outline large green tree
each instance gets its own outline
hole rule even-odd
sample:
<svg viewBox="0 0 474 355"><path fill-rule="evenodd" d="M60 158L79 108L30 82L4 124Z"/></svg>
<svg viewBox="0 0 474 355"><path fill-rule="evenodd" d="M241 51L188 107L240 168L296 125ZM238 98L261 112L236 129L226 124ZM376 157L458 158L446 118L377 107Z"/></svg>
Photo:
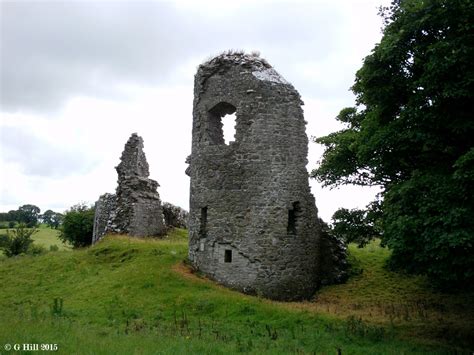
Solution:
<svg viewBox="0 0 474 355"><path fill-rule="evenodd" d="M400 0L392 2L391 7L380 9L385 21L382 39L365 59L352 88L356 96L356 107L343 109L337 117L347 128L315 140L326 148L319 166L311 173L326 186L350 184L381 187L381 224L384 243L392 249L391 265L411 272L427 274L442 286L465 286L474 281L474 144L474 2L470 0Z"/></svg>
<svg viewBox="0 0 474 355"><path fill-rule="evenodd" d="M62 214L55 212L51 210L46 210L41 216L42 222L48 225L49 227L57 229L59 226L64 216Z"/></svg>
<svg viewBox="0 0 474 355"><path fill-rule="evenodd" d="M24 223L29 227L33 227L37 225L39 216L41 211L40 208L34 205L30 204L25 204L27 205L20 206L17 213L18 213L18 221Z"/></svg>

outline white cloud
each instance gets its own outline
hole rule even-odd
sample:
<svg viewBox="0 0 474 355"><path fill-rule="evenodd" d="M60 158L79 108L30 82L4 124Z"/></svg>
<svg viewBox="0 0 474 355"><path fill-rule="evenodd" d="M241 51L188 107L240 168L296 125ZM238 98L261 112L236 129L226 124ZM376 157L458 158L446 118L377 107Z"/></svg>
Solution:
<svg viewBox="0 0 474 355"><path fill-rule="evenodd" d="M2 146L3 158L5 162L15 163L18 169L27 175L33 176L50 177L59 177L84 173L92 169L95 163L94 159L67 145L60 145L55 142L48 141L37 136L26 127L10 126L2 126L0 134L1 138L0 143Z"/></svg>

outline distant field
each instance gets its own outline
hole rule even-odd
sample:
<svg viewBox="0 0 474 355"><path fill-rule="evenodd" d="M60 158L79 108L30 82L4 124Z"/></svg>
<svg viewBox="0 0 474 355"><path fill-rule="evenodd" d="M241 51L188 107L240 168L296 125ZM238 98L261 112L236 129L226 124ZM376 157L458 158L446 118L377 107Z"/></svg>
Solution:
<svg viewBox="0 0 474 355"><path fill-rule="evenodd" d="M60 250L71 250L71 246L62 242L58 237L60 230L52 229L44 225L40 225L37 232L32 236L34 243L42 246L49 250L50 246L56 245ZM9 229L0 229L0 234L6 234ZM2 255L2 251L0 251L0 258Z"/></svg>
<svg viewBox="0 0 474 355"><path fill-rule="evenodd" d="M34 241L34 243L41 245L49 249L50 246L54 245L58 246L59 250L71 250L71 247L69 245L65 245L59 238L58 240L59 231L45 226L41 226L38 230L38 232L33 235L32 238Z"/></svg>
<svg viewBox="0 0 474 355"><path fill-rule="evenodd" d="M0 352L5 343L43 343L58 344L59 353L96 354L227 354L242 353L265 354L338 354L437 354L472 350L472 295L451 296L430 291L422 278L403 276L384 270L383 263L389 253L374 243L363 249L349 248L355 263L362 272L352 277L347 284L323 288L313 301L283 303L240 294L193 274L183 261L187 254L187 233L183 230L175 230L164 240L110 237L93 247L70 251L61 251L35 257L29 256L0 260Z"/></svg>

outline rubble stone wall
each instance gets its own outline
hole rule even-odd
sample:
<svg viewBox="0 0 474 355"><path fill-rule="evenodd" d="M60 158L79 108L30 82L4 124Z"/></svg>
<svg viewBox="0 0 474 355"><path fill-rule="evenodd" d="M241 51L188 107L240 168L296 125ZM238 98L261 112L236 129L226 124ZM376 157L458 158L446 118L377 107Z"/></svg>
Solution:
<svg viewBox="0 0 474 355"><path fill-rule="evenodd" d="M170 203L164 202L162 206L163 208L163 212L165 220L165 224L169 227L186 228L188 227L188 217L189 213L185 210L178 206L176 206Z"/></svg>
<svg viewBox="0 0 474 355"><path fill-rule="evenodd" d="M116 195L114 194L107 193L100 196L98 201L95 204L95 213L93 231L93 235L92 244L94 244L105 234L113 229L112 224L115 217L116 203Z"/></svg>
<svg viewBox="0 0 474 355"><path fill-rule="evenodd" d="M97 242L106 233L126 234L132 236L153 236L165 234L166 230L160 197L157 191L158 183L149 178L149 168L143 148L143 139L134 132L127 142L121 157L121 162L116 168L118 175L118 184L115 195L109 194L102 195L96 203L96 208L93 237L93 243Z"/></svg>

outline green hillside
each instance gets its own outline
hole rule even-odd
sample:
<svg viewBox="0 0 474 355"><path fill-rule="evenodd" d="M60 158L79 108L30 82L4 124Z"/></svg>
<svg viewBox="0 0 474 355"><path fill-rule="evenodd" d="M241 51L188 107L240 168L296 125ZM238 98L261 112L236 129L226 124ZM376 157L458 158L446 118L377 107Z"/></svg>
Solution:
<svg viewBox="0 0 474 355"><path fill-rule="evenodd" d="M186 230L176 230L167 238L162 240L109 237L94 247L74 251L66 250L35 257L29 256L0 260L0 353L4 355L4 344L58 344L60 354L149 354L156 353L191 354L266 353L270 354L289 353L362 354L443 353L472 348L469 339L473 307L469 300L472 295L448 296L430 292L422 279L397 275L381 268L388 252L373 243L364 249L350 248L356 266L355 274L347 284L325 288L318 293L315 301L284 303L270 301L228 290L192 273L183 262L187 253Z"/></svg>

